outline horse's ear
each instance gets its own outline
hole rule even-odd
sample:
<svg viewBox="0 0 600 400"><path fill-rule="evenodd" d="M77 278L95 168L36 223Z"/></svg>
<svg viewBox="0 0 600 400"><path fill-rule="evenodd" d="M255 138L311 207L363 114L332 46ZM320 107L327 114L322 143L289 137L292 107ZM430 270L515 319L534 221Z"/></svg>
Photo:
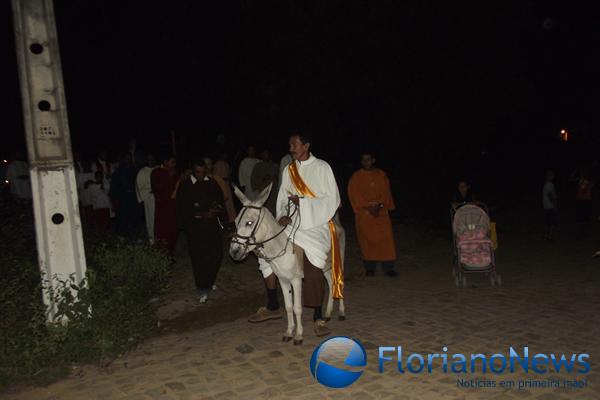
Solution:
<svg viewBox="0 0 600 400"><path fill-rule="evenodd" d="M262 207L269 197L273 184L274 183L270 183L265 189L263 189L257 198L254 203L259 206Z"/></svg>
<svg viewBox="0 0 600 400"><path fill-rule="evenodd" d="M251 203L242 191L234 184L233 183L234 192L244 207L248 205Z"/></svg>

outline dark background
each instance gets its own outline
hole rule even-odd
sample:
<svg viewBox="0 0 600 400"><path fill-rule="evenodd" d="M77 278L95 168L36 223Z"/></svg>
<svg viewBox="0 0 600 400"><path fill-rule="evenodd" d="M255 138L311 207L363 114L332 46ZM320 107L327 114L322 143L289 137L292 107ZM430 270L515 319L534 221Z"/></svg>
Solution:
<svg viewBox="0 0 600 400"><path fill-rule="evenodd" d="M479 180L541 179L545 168L566 169L596 159L598 147L599 16L587 2L530 1L458 2L416 0L398 1L223 1L125 2L57 0L55 4L73 144L91 156L101 144L114 152L124 148L127 137L137 137L143 147L152 148L169 141L169 130L175 128L180 146L187 157L216 152L215 136L223 134L232 153L251 141L271 148L279 158L286 149L287 135L291 127L308 127L316 136L314 154L329 160L344 177L356 166L357 153L364 147L377 151L380 164L396 177L408 176L448 182L463 174ZM0 98L3 124L3 152L23 143L23 137L10 4L4 0L0 11L2 63ZM565 127L572 134L569 143L559 142L559 131Z"/></svg>

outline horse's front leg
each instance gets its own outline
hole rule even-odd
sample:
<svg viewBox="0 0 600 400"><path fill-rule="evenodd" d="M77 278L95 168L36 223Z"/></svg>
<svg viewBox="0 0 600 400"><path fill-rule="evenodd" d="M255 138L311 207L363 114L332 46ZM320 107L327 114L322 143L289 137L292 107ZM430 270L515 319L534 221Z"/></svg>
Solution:
<svg viewBox="0 0 600 400"><path fill-rule="evenodd" d="M291 341L293 337L294 325L293 305L292 294L292 287L290 282L280 279L279 281L282 289L288 325L287 330L284 335L282 340L285 342Z"/></svg>
<svg viewBox="0 0 600 400"><path fill-rule="evenodd" d="M291 283L293 288L293 295L294 299L293 304L293 309L296 320L296 333L294 337L294 345L301 345L303 341L302 311L302 278L294 278Z"/></svg>

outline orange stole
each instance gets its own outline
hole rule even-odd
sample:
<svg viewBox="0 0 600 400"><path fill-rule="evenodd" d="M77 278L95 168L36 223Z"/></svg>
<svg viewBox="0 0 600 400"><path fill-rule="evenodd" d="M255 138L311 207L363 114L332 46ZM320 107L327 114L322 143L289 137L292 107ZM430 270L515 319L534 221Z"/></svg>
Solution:
<svg viewBox="0 0 600 400"><path fill-rule="evenodd" d="M343 288L344 284L343 279L343 267L341 259L341 252L334 222L332 218L328 223L331 238L332 270L332 284L333 298L338 299L343 299ZM315 198L316 196L306 184L303 180L298 171L296 163L293 161L288 168L290 178L296 189L301 195Z"/></svg>

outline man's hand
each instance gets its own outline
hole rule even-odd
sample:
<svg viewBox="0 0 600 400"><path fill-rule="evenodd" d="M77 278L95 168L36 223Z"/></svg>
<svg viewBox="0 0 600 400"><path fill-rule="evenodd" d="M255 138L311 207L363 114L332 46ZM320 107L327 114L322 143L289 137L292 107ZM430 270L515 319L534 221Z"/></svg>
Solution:
<svg viewBox="0 0 600 400"><path fill-rule="evenodd" d="M288 196L288 198L291 202L297 206L299 205L299 197L296 195L292 195L294 196Z"/></svg>
<svg viewBox="0 0 600 400"><path fill-rule="evenodd" d="M289 225L292 221L290 217L284 216L280 218L278 222L281 226L285 226Z"/></svg>

